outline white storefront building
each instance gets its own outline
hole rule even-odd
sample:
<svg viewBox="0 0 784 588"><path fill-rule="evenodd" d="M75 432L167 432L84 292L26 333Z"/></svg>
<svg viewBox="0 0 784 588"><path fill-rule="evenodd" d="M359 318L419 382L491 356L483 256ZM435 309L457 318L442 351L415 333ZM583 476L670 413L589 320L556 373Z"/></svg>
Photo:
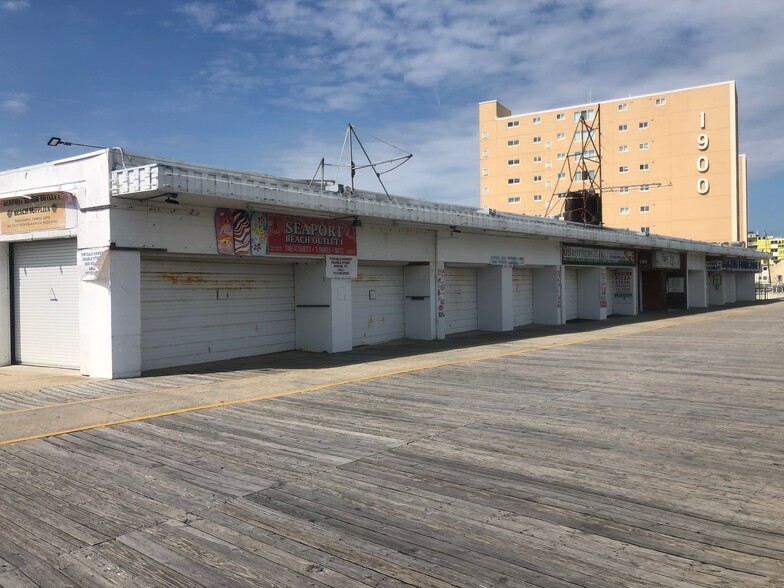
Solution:
<svg viewBox="0 0 784 588"><path fill-rule="evenodd" d="M612 315L633 315L646 308L699 308L755 299L754 276L764 255L745 249L594 227L374 193L329 191L286 179L132 155L113 149L0 173L0 366L15 363L78 369L85 375L113 378L137 376L146 370L297 349L332 352L403 338L431 340L470 330L506 331L532 323L556 325L575 319L603 320Z"/></svg>

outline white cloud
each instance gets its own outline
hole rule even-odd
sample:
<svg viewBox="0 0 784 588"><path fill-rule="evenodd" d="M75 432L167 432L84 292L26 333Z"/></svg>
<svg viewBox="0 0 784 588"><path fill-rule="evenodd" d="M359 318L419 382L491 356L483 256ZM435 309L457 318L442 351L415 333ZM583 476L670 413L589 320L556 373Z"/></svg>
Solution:
<svg viewBox="0 0 784 588"><path fill-rule="evenodd" d="M11 94L0 95L0 111L12 114L13 115L20 115L25 113L28 109L29 96L21 93Z"/></svg>
<svg viewBox="0 0 784 588"><path fill-rule="evenodd" d="M784 17L778 1L739 2L732 0L661 1L648 3L613 0L534 1L412 0L258 0L251 10L230 13L228 5L201 2L189 4L186 13L202 28L276 52L277 65L284 70L277 84L292 106L307 111L382 111L401 105L416 113L410 118L418 128L434 127L449 134L445 141L468 150L459 160L475 162L476 102L497 98L518 113L736 79L740 98L741 150L748 152L751 170L755 161L771 162L766 173L784 173L784 147L778 139L779 97L784 94L784 39L781 35ZM409 144L417 154L425 153L431 168L446 169L459 150L449 149L431 134L414 137ZM436 93L444 114L465 126L430 121L422 98ZM419 173L413 163L405 174ZM412 185L426 184L421 174ZM473 191L473 176L464 189Z"/></svg>
<svg viewBox="0 0 784 588"><path fill-rule="evenodd" d="M216 3L196 1L186 4L178 9L179 12L192 19L197 25L203 29L208 29L212 27L218 18L219 9Z"/></svg>
<svg viewBox="0 0 784 588"><path fill-rule="evenodd" d="M0 5L3 9L14 12L19 11L25 10L30 6L30 2L27 0L4 0Z"/></svg>

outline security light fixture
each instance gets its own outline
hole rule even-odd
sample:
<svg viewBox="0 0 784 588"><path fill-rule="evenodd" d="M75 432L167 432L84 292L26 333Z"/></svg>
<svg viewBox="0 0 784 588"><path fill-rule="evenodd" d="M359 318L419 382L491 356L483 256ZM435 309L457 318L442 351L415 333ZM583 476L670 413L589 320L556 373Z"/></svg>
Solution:
<svg viewBox="0 0 784 588"><path fill-rule="evenodd" d="M461 233L461 229L460 231L456 226L453 225L449 227L452 233Z"/></svg>
<svg viewBox="0 0 784 588"><path fill-rule="evenodd" d="M177 194L173 193L169 193L166 198L164 202L168 204L174 204L176 205L180 203L177 199Z"/></svg>
<svg viewBox="0 0 784 588"><path fill-rule="evenodd" d="M56 147L60 145L71 146L80 146L99 149L106 149L106 147L98 146L94 145L77 143L73 142L65 141L58 137L52 137L48 140L47 145L52 147Z"/></svg>

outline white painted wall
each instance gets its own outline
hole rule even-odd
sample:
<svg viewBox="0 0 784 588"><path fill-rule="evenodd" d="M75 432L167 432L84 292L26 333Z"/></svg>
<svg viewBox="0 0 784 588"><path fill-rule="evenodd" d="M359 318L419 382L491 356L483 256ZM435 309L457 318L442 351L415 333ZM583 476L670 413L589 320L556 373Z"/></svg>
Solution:
<svg viewBox="0 0 784 588"><path fill-rule="evenodd" d="M737 302L736 283L736 274L731 272L724 272L725 292L725 303L729 304Z"/></svg>
<svg viewBox="0 0 784 588"><path fill-rule="evenodd" d="M561 265L533 269L534 323L552 325L563 324L562 308L564 292Z"/></svg>
<svg viewBox="0 0 784 588"><path fill-rule="evenodd" d="M755 279L755 274L751 272L745 272L736 274L736 283L737 301L752 301L756 300Z"/></svg>
<svg viewBox="0 0 784 588"><path fill-rule="evenodd" d="M80 323L82 347L82 374L106 378L122 378L139 376L141 371L141 273L139 252L127 251L110 251L97 280L80 282Z"/></svg>
<svg viewBox="0 0 784 588"><path fill-rule="evenodd" d="M435 265L429 263L422 265L410 265L404 267L405 323L405 337L413 339L431 340L437 338L436 323L437 301L435 286Z"/></svg>
<svg viewBox="0 0 784 588"><path fill-rule="evenodd" d="M726 302L725 293L726 279L726 275L723 271L719 273L709 273L707 283L707 294L708 292L707 300L709 306L713 306L724 305ZM715 285L714 281L716 275L720 276L720 283Z"/></svg>
<svg viewBox="0 0 784 588"><path fill-rule="evenodd" d="M688 276L687 290L688 294L687 308L704 308L708 306L707 289L707 274L704 269L698 270L689 269L687 274Z"/></svg>
<svg viewBox="0 0 784 588"><path fill-rule="evenodd" d="M10 279L9 257L8 255L9 247L8 243L0 242L0 331L3 335L0 338L0 366L8 365L12 362L11 349L11 325L10 320L11 316L10 299Z"/></svg>
<svg viewBox="0 0 784 588"><path fill-rule="evenodd" d="M508 331L514 329L512 268L497 266L486 266L477 269L478 319L478 329L490 331Z"/></svg>
<svg viewBox="0 0 784 588"><path fill-rule="evenodd" d="M299 263L295 266L296 344L297 349L319 352L336 352L352 350L352 344L351 279L326 279L325 274L325 263L322 259L313 262Z"/></svg>
<svg viewBox="0 0 784 588"><path fill-rule="evenodd" d="M439 232L438 255L439 261L461 263L490 264L492 256L509 256L524 257L526 265L559 265L561 260L560 242L556 240L515 238L463 232L454 234L450 237L450 232Z"/></svg>
<svg viewBox="0 0 784 588"><path fill-rule="evenodd" d="M606 308L600 308L600 284L601 274L604 268L600 267L587 267L578 269L578 305L579 319L600 320L606 317Z"/></svg>
<svg viewBox="0 0 784 588"><path fill-rule="evenodd" d="M613 292L613 314L619 315L634 316L638 314L638 294L639 282L637 268L623 268L617 267L613 269L613 280L616 272L632 271L631 279L632 289L632 296L620 296L616 290L614 283L612 288Z"/></svg>

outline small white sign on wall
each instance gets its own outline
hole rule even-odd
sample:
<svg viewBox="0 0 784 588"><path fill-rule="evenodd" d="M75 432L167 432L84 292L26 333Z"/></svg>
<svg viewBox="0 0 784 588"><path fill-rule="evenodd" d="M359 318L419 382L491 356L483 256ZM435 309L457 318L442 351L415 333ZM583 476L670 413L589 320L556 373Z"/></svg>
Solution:
<svg viewBox="0 0 784 588"><path fill-rule="evenodd" d="M108 255L109 247L99 247L95 248L82 249L78 250L77 265L77 271L79 276L82 281L90 281L98 279L100 272Z"/></svg>
<svg viewBox="0 0 784 588"><path fill-rule="evenodd" d="M356 256L326 256L326 278L331 279L342 278L355 279L357 276L358 265Z"/></svg>

